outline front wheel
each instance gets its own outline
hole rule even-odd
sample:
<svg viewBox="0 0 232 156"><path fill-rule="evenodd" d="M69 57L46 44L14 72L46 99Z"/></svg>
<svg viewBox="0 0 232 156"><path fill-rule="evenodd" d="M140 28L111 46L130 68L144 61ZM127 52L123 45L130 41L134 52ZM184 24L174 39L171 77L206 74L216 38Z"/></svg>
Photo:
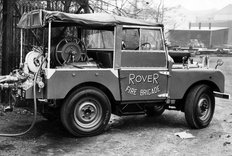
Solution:
<svg viewBox="0 0 232 156"><path fill-rule="evenodd" d="M61 120L63 124L69 132L75 136L93 136L102 133L105 129L107 125L110 118L111 112L111 106L109 100L105 94L100 90L94 87L84 87L82 88L77 90L72 93L66 100L64 104L61 109Z"/></svg>
<svg viewBox="0 0 232 156"><path fill-rule="evenodd" d="M212 119L214 113L215 105L215 99L212 91L209 86L205 85L198 85L191 89L186 98L185 105L185 117L187 122L190 127L198 129L207 127L210 123Z"/></svg>

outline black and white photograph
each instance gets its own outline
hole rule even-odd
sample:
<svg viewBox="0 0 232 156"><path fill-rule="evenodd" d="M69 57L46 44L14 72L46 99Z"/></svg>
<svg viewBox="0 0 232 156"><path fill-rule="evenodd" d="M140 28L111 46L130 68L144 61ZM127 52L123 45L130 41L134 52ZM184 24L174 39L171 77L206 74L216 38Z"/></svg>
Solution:
<svg viewBox="0 0 232 156"><path fill-rule="evenodd" d="M226 0L0 0L0 156L200 156L232 156L232 0Z"/></svg>

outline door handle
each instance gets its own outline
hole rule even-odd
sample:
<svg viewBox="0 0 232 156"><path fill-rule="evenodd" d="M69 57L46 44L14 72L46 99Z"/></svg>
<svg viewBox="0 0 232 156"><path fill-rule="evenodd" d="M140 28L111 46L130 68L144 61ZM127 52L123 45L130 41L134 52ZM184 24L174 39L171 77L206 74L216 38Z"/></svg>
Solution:
<svg viewBox="0 0 232 156"><path fill-rule="evenodd" d="M128 77L126 76L122 77L120 77L120 79L124 79Z"/></svg>

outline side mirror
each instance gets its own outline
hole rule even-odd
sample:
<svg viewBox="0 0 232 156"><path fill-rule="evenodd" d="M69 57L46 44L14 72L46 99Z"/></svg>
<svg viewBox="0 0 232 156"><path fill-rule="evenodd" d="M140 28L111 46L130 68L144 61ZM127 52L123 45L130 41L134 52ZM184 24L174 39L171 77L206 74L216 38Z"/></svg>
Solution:
<svg viewBox="0 0 232 156"><path fill-rule="evenodd" d="M165 39L164 41L164 45L168 48L167 49L171 46L170 42Z"/></svg>
<svg viewBox="0 0 232 156"><path fill-rule="evenodd" d="M215 67L216 70L218 66L222 66L224 62L223 63L222 59L218 59L217 62L216 66Z"/></svg>

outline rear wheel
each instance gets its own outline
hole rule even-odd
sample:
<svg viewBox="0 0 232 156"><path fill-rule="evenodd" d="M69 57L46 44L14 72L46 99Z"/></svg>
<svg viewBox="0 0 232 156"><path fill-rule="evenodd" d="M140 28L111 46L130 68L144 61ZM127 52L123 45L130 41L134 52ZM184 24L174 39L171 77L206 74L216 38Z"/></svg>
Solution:
<svg viewBox="0 0 232 156"><path fill-rule="evenodd" d="M190 127L199 129L202 128L207 127L210 123L212 119L214 113L215 105L215 99L212 91L209 86L205 85L199 85L195 87L188 93L188 94L186 98L185 105L185 117L187 122Z"/></svg>
<svg viewBox="0 0 232 156"><path fill-rule="evenodd" d="M96 88L92 87L84 87L82 88L77 90L72 93L66 100L61 110L61 120L63 124L67 129L70 133L76 136L91 136L96 135L102 133L105 129L107 125L110 118L111 112L111 106L109 101L106 95L100 90Z"/></svg>

